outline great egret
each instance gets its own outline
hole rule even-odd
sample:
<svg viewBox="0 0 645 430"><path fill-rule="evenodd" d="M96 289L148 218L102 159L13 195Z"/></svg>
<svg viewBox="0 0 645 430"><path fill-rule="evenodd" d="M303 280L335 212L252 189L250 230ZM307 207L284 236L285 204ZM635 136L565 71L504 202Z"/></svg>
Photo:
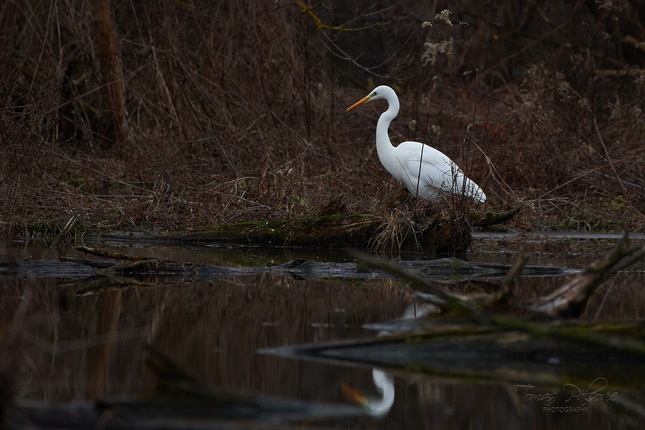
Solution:
<svg viewBox="0 0 645 430"><path fill-rule="evenodd" d="M444 195L464 195L479 203L483 203L486 199L484 192L477 184L465 176L462 170L447 156L438 150L419 142L407 141L401 143L395 147L391 144L388 134L389 125L399 112L399 101L395 92L392 88L383 85L376 88L371 93L348 108L346 112L369 101L381 99L385 99L389 105L388 109L382 113L378 121L376 131L376 143L378 156L382 164L393 177L405 184L407 188L413 195L432 201L437 201Z"/></svg>

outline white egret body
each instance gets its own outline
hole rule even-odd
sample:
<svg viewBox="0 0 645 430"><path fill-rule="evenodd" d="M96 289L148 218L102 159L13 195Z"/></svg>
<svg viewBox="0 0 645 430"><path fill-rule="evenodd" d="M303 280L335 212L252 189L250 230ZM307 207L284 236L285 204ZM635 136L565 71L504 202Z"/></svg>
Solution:
<svg viewBox="0 0 645 430"><path fill-rule="evenodd" d="M387 100L389 107L379 118L376 131L376 145L379 158L382 164L393 177L405 184L407 188L413 195L432 201L437 201L444 195L464 195L479 203L483 203L486 199L484 192L477 184L465 176L463 172L449 157L438 150L419 142L407 141L401 143L395 147L391 144L388 134L389 125L399 112L399 100L394 90L387 86L379 86L367 96L348 108L347 111L369 101L381 99Z"/></svg>

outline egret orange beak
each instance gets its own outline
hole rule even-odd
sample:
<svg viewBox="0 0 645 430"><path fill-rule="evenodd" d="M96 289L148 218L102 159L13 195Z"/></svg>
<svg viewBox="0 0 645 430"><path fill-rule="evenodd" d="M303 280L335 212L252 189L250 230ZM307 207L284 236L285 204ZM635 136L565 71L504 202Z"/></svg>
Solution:
<svg viewBox="0 0 645 430"><path fill-rule="evenodd" d="M366 398L361 395L359 391L351 387L344 383L342 385L342 391L345 396L349 399L359 404L364 405L366 404ZM358 104L361 102L357 103Z"/></svg>
<svg viewBox="0 0 645 430"><path fill-rule="evenodd" d="M370 94L357 102L345 110L347 112L364 103L368 101L369 101L372 96L371 94Z"/></svg>

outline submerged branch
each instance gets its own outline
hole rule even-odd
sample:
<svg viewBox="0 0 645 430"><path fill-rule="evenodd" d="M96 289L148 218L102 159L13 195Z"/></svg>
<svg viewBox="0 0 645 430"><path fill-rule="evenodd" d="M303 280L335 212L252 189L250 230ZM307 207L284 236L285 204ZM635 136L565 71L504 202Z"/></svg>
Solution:
<svg viewBox="0 0 645 430"><path fill-rule="evenodd" d="M490 304L491 304L497 309L507 309L510 304L510 300L512 297L513 289L517 283L517 281L520 277L529 258L529 253L521 252L515 263L508 272L500 290L491 296Z"/></svg>
<svg viewBox="0 0 645 430"><path fill-rule="evenodd" d="M461 298L446 292L425 278L379 258L357 253L352 253L361 263L372 269L379 269L396 275L411 283L413 287L431 293L424 297L443 310L464 316L475 322L493 329L517 331L548 340L574 341L588 346L609 348L645 356L645 343L642 339L644 326L642 323L610 326L604 325L587 326L570 322L564 323L558 321L546 324L534 321L534 317L540 316L552 319L559 317L578 318L585 308L591 295L603 281L616 272L623 269L645 257L645 246L631 246L626 234L616 247L605 257L593 263L583 272L549 296L539 299L532 305L516 305L510 308L511 314L503 311L508 311L513 288L525 265L528 258L528 254L521 254L513 268L509 271L500 291L493 295L482 297L481 295ZM527 309L533 312L528 320L516 316ZM433 319L437 320L442 317L433 313Z"/></svg>
<svg viewBox="0 0 645 430"><path fill-rule="evenodd" d="M350 254L354 257L364 266L371 269L379 269L384 270L401 278L409 282L414 286L419 287L436 297L436 301L429 297L427 299L443 310L450 310L482 323L488 322L489 318L485 313L473 306L468 301L447 292L440 288L434 284L429 282L422 276L400 267L395 264L373 256L355 251L350 251Z"/></svg>
<svg viewBox="0 0 645 430"><path fill-rule="evenodd" d="M645 247L631 245L627 233L613 250L605 257L593 263L582 273L556 291L532 304L524 306L533 312L547 315L551 317L579 317L584 310L591 295L607 278L618 271L626 268L645 257Z"/></svg>

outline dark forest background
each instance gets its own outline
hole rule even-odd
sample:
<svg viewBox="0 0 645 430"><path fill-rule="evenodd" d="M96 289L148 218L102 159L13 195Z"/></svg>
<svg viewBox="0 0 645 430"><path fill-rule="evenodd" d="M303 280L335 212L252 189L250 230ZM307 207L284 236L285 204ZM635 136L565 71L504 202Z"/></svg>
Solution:
<svg viewBox="0 0 645 430"><path fill-rule="evenodd" d="M498 211L521 205L526 209L511 223L516 228L644 229L645 223L645 2L610 0L461 1L375 0L310 2L306 0L110 0L5 0L0 6L0 218L5 225L41 222L62 226L74 215L88 227L183 229L222 223L279 219L314 215L330 201L340 200L349 211L390 212L392 199L402 187L379 164L374 145L375 124L386 102L375 102L346 114L345 109L381 83L397 89L402 109L390 130L391 141L420 140L448 154L483 187L489 199L483 209Z"/></svg>

